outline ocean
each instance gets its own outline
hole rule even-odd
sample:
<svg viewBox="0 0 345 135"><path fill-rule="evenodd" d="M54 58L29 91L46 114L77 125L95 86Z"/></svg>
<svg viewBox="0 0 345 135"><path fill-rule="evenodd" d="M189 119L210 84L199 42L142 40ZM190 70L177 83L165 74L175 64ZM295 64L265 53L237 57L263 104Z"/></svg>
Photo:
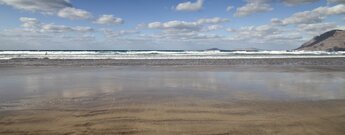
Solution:
<svg viewBox="0 0 345 135"><path fill-rule="evenodd" d="M72 50L26 50L14 51L5 50L0 52L0 59L6 60L7 59L23 59L27 58L44 59L249 59L256 58L254 59L277 58L324 58L345 57L345 51L339 52L311 51L313 52L303 51L242 51L220 50L204 50L200 51L184 50Z"/></svg>

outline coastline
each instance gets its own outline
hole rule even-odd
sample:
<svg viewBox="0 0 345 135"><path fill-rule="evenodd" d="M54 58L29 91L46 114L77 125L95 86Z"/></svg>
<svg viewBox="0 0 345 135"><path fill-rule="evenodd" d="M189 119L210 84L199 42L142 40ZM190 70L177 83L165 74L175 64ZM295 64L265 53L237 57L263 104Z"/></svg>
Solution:
<svg viewBox="0 0 345 135"><path fill-rule="evenodd" d="M174 66L183 65L317 65L326 66L330 65L335 66L345 66L345 58L339 58L336 57L332 58L264 58L242 59L32 59L30 58L18 59L0 60L0 66L119 66L140 65L170 65Z"/></svg>

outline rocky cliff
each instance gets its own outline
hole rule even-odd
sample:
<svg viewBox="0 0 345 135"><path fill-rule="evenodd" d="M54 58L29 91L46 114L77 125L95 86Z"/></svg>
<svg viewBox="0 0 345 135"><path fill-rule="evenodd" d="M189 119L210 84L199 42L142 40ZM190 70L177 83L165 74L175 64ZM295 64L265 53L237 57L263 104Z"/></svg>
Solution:
<svg viewBox="0 0 345 135"><path fill-rule="evenodd" d="M305 43L300 47L295 50L313 51L345 51L345 31L343 30L332 30L320 35L315 37L311 40Z"/></svg>

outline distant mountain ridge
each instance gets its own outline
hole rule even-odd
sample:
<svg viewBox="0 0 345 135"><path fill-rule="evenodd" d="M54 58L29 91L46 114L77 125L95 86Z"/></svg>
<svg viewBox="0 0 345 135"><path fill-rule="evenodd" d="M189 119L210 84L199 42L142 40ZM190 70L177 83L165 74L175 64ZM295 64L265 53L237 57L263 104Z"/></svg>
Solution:
<svg viewBox="0 0 345 135"><path fill-rule="evenodd" d="M343 30L332 30L315 37L311 40L305 43L300 47L295 50L313 51L345 51L345 31Z"/></svg>

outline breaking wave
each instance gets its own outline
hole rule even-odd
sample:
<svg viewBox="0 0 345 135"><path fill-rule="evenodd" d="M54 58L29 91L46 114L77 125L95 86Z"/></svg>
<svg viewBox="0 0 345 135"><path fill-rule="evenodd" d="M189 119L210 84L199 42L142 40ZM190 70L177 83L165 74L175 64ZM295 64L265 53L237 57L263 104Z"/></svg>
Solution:
<svg viewBox="0 0 345 135"><path fill-rule="evenodd" d="M235 59L268 58L312 58L335 57L345 57L345 52L336 52L314 51L230 51L220 50L198 51L192 51L170 50L159 51L153 50L142 50L138 51L126 50L119 50L105 51L100 51L0 51L0 59L23 59L27 58L46 59Z"/></svg>

